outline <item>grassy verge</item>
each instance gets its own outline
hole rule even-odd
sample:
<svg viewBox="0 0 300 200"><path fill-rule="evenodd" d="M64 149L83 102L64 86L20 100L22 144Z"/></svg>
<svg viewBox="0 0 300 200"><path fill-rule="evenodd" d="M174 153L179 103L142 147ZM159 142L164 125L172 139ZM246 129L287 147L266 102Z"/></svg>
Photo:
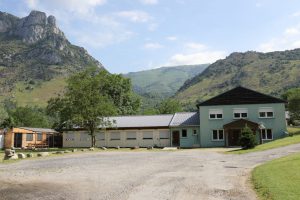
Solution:
<svg viewBox="0 0 300 200"><path fill-rule="evenodd" d="M252 180L255 189L258 195L261 200L298 200L300 196L300 173L299 169L300 163L300 152L289 156L271 161L263 165L256 167L252 173Z"/></svg>
<svg viewBox="0 0 300 200"><path fill-rule="evenodd" d="M238 154L242 154L247 153L261 151L276 148L286 146L288 145L300 143L300 134L297 134L300 132L300 128L293 128L289 127L288 129L289 133L291 133L296 134L292 137L287 137L280 139L275 140L267 143L258 145L254 148L252 149L242 150L242 149L230 151L228 153Z"/></svg>

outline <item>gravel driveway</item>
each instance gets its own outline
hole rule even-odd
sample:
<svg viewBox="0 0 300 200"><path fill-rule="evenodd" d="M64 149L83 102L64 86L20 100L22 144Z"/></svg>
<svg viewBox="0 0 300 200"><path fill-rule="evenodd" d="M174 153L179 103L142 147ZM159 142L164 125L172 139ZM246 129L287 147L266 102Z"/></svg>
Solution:
<svg viewBox="0 0 300 200"><path fill-rule="evenodd" d="M0 199L6 200L13 199L53 199L57 200L62 199L110 199L114 200L125 199L194 199L217 200L227 199L236 200L248 200L257 199L249 183L249 176L250 172L253 167L266 161L300 151L300 144L280 148L261 152L239 155L228 155L209 150L198 149L174 151L124 152L107 152L76 154L64 156L33 160L26 160L12 164L0 164Z"/></svg>

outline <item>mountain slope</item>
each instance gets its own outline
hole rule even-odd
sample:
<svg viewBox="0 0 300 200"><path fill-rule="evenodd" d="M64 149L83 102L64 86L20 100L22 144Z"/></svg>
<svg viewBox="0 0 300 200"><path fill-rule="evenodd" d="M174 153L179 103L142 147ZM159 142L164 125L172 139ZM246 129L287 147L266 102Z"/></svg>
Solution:
<svg viewBox="0 0 300 200"><path fill-rule="evenodd" d="M201 64L199 65L187 65L183 66L165 67L137 72L133 72L123 75L126 77L130 78L132 82L133 86L135 92L142 95L147 94L158 95L161 97L168 97L174 95L176 91L180 88L185 81L195 76L203 71L209 64Z"/></svg>
<svg viewBox="0 0 300 200"><path fill-rule="evenodd" d="M45 13L37 11L32 11L27 17L19 18L8 13L0 12L0 101L5 98L9 98L23 105L33 104L44 105L49 98L62 91L65 84L65 79L71 74L79 71L91 66L96 66L104 69L101 63L88 54L86 50L80 47L71 44L67 39L64 34L56 25L56 20L54 16L47 17ZM30 93L37 93L36 90L39 91L40 96L35 97ZM49 85L53 85L53 89L49 90ZM60 80L60 84L56 84L57 79Z"/></svg>
<svg viewBox="0 0 300 200"><path fill-rule="evenodd" d="M252 52L240 53L233 53L226 58L213 63L200 74L185 82L174 97L178 99L185 105L195 105L195 101L203 101L232 88L241 85L268 94L279 96L285 91L290 88L300 86L300 49L296 49L294 50L273 52L267 53Z"/></svg>

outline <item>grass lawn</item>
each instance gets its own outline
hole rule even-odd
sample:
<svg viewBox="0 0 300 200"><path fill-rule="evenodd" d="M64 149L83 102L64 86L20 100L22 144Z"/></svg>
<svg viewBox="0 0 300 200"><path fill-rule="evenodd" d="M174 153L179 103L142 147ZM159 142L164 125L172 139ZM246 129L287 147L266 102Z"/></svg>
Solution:
<svg viewBox="0 0 300 200"><path fill-rule="evenodd" d="M255 189L260 199L265 200L299 200L300 194L300 172L299 168L300 164L300 152L289 156L271 161L263 165L256 167L252 173L252 180Z"/></svg>
<svg viewBox="0 0 300 200"><path fill-rule="evenodd" d="M285 146L293 144L300 143L300 128L294 128L289 127L288 129L289 133L299 134L292 137L287 137L263 144L259 145L252 149L242 150L237 150L229 151L228 153L240 154L253 152L266 150L279 147Z"/></svg>

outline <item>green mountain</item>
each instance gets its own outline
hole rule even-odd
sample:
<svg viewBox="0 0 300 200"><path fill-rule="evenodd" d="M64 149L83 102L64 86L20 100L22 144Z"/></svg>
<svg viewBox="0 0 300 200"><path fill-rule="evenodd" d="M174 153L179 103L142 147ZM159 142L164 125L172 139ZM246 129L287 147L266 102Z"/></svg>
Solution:
<svg viewBox="0 0 300 200"><path fill-rule="evenodd" d="M200 64L198 65L188 65L168 67L163 67L155 69L148 70L136 72L131 72L127 74L124 74L124 76L130 78L132 82L134 90L137 93L143 95L147 94L158 95L162 97L169 97L175 94L175 93L183 84L187 80L195 76L203 71L209 64Z"/></svg>
<svg viewBox="0 0 300 200"><path fill-rule="evenodd" d="M278 97L289 88L300 86L300 49L294 49L296 50L281 51L266 53L262 53L250 51L245 53L233 53L226 58L216 62L207 67L202 73L187 81L183 85L178 91L175 96L175 98L181 101L189 109L195 108L195 103L205 100L232 88L240 85L246 87L268 94L270 94ZM187 105L193 105L192 107Z"/></svg>
<svg viewBox="0 0 300 200"><path fill-rule="evenodd" d="M45 13L37 11L32 11L27 17L19 18L8 13L0 12L0 98L0 102L8 98L15 101L20 105L46 105L47 100L60 92L64 89L66 77L73 73L77 72L91 66L96 66L103 68L102 64L88 54L86 50L82 48L71 44L67 39L64 34L56 25L56 20L54 16L47 17Z"/></svg>

